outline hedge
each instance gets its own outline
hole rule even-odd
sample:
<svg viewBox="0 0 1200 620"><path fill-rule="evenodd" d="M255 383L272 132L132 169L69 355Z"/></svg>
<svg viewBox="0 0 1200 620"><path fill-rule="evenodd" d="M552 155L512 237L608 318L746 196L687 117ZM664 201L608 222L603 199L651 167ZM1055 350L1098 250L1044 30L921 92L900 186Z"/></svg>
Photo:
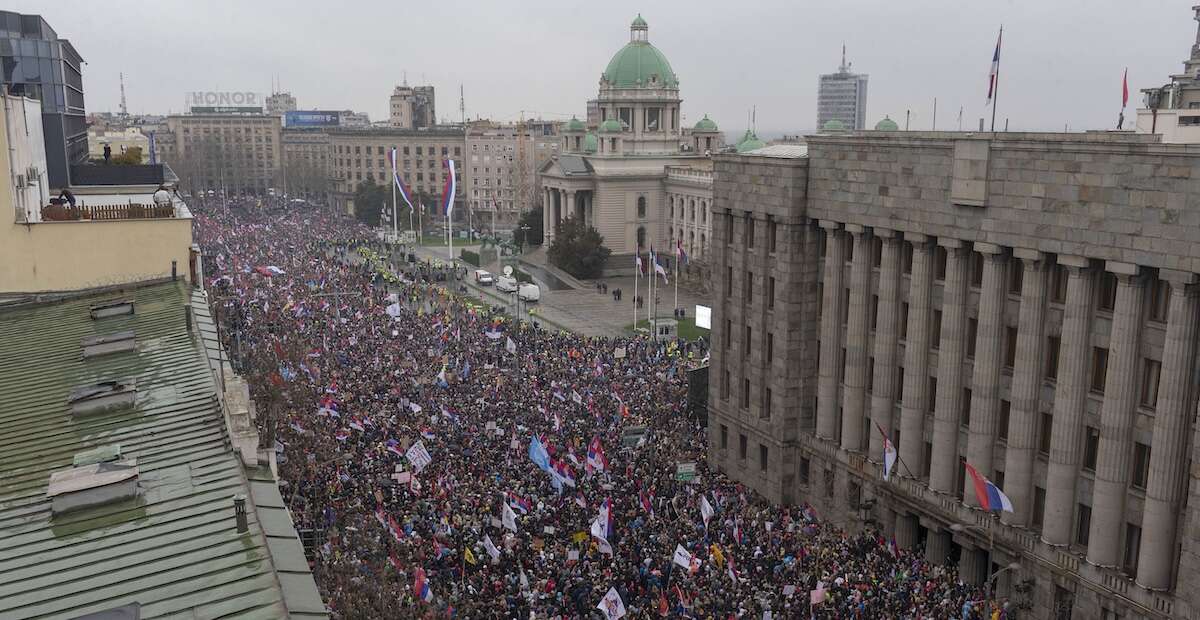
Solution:
<svg viewBox="0 0 1200 620"><path fill-rule="evenodd" d="M462 249L460 255L463 261L475 266L480 267L480 257L478 253L470 250Z"/></svg>

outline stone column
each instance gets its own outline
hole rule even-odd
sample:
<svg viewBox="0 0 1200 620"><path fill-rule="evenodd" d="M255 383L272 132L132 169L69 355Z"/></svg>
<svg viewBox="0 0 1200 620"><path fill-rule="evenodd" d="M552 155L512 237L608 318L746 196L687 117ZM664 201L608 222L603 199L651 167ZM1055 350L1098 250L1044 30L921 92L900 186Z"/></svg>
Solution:
<svg viewBox="0 0 1200 620"><path fill-rule="evenodd" d="M993 476L993 449L997 440L996 426L1000 408L1000 378L1005 344L1004 313L1007 285L1005 277L1006 258L998 245L976 242L973 249L982 254L984 262L978 313L978 320L973 371L973 386L970 407L971 414L968 435L967 460L984 476ZM964 503L970 506L979 506L974 486L968 477L964 477Z"/></svg>
<svg viewBox="0 0 1200 620"><path fill-rule="evenodd" d="M565 214L564 219L570 218L579 221L577 215L576 193L569 190L565 192L566 200Z"/></svg>
<svg viewBox="0 0 1200 620"><path fill-rule="evenodd" d="M1032 503L1032 484L1040 404L1040 393L1044 380L1045 338L1045 321L1048 284L1048 262L1045 255L1035 250L1014 249L1014 257L1021 259L1023 272L1016 357L1011 392L1011 405L1006 455L1004 492L1012 501L1014 512L1001 514L1004 523L1023 527L1028 526Z"/></svg>
<svg viewBox="0 0 1200 620"><path fill-rule="evenodd" d="M900 472L905 475L921 476L924 469L924 426L926 413L929 409L928 396L928 363L930 342L931 300L933 272L932 265L932 247L924 235L905 232L905 239L913 244L913 262L910 283L908 322L905 352L903 401L901 411L901 430L899 446Z"/></svg>
<svg viewBox="0 0 1200 620"><path fill-rule="evenodd" d="M947 248L946 276L943 294L941 329L938 359L938 382L935 407L930 482L931 490L947 494L954 493L958 466L958 448L959 424L962 405L963 374L962 367L965 350L966 307L969 270L968 252L958 239L941 238L938 244Z"/></svg>
<svg viewBox="0 0 1200 620"><path fill-rule="evenodd" d="M875 228L873 233L882 239L883 247L878 289L879 298L876 321L874 378L871 399L871 410L872 426L878 427L868 429L870 450L869 458L882 462L883 436L879 431L880 427L890 440L892 436L892 422L896 391L896 360L899 332L899 289L901 262L901 242L891 230Z"/></svg>
<svg viewBox="0 0 1200 620"><path fill-rule="evenodd" d="M1088 267L1088 258L1060 255L1057 261L1070 269L1059 356L1059 368L1055 398L1047 481L1046 503L1043 521L1043 541L1053 545L1069 545L1072 532L1077 482L1081 457L1083 420L1089 388L1088 377L1091 358L1090 329L1096 275Z"/></svg>
<svg viewBox="0 0 1200 620"><path fill-rule="evenodd" d="M548 241L554 237L553 212L553 206L550 199L550 190L547 186L542 188L543 198L543 229L545 240L545 244L548 248L549 244Z"/></svg>
<svg viewBox="0 0 1200 620"><path fill-rule="evenodd" d="M847 347L845 380L843 400L841 447L848 451L859 451L863 449L863 422L868 412L866 408L866 392L868 372L868 349L870 310L870 280L872 265L872 247L870 231L861 226L847 223L846 228L853 235L854 249L852 260L849 311L847 322Z"/></svg>
<svg viewBox="0 0 1200 620"><path fill-rule="evenodd" d="M1146 281L1138 275L1138 266L1108 261L1105 269L1116 274L1118 279L1111 331L1105 385L1105 394L1101 412L1101 422L1087 559L1092 564L1103 566L1118 566L1121 562L1121 542L1125 527L1125 505L1131 460L1133 424L1139 399L1138 389L1141 370L1140 342Z"/></svg>
<svg viewBox="0 0 1200 620"><path fill-rule="evenodd" d="M950 541L950 536L948 532L931 530L927 532L925 552L925 558L928 563L935 565L942 565L946 562Z"/></svg>
<svg viewBox="0 0 1200 620"><path fill-rule="evenodd" d="M1172 291L1152 440L1149 477L1142 523L1142 536L1136 582L1146 588L1165 590L1171 587L1171 575L1174 562L1183 480L1188 468L1187 448L1191 432L1192 418L1196 412L1196 387L1192 385L1196 362L1198 298L1200 293L1193 278L1171 281Z"/></svg>
<svg viewBox="0 0 1200 620"><path fill-rule="evenodd" d="M984 558L980 555L986 555L985 551L975 548L965 546L961 548L959 560L959 576L964 583L974 585L982 585L985 576L980 569L984 563Z"/></svg>
<svg viewBox="0 0 1200 620"><path fill-rule="evenodd" d="M918 531L918 520L915 515L907 514L897 514L895 522L895 540L898 547L903 550L909 550L916 544Z"/></svg>
<svg viewBox="0 0 1200 620"><path fill-rule="evenodd" d="M838 227L836 222L821 220L818 225L825 230L826 237L820 341L820 362L819 367L817 436L827 440L835 440L838 432L839 382L842 333L842 318L844 302L843 291L845 287L844 271L846 236Z"/></svg>

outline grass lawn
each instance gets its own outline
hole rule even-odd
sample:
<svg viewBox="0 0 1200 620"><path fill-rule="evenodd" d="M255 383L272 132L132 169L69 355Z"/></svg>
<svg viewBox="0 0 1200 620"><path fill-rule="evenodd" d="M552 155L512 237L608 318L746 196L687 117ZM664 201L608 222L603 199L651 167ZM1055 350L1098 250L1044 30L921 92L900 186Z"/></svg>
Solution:
<svg viewBox="0 0 1200 620"><path fill-rule="evenodd" d="M447 246L445 235L437 235L435 236L427 236L423 237L421 245L428 246ZM479 240L470 241L463 239L454 238L454 248L465 247L472 247L481 245Z"/></svg>
<svg viewBox="0 0 1200 620"><path fill-rule="evenodd" d="M710 330L697 327L694 321L694 317L688 317L679 321L677 329L679 336L688 340L694 340L699 337L709 338L710 334ZM646 320L641 320L636 323L636 328L649 330L649 322ZM635 326L629 324L625 329L630 332L635 331ZM658 317L662 319L671 317Z"/></svg>

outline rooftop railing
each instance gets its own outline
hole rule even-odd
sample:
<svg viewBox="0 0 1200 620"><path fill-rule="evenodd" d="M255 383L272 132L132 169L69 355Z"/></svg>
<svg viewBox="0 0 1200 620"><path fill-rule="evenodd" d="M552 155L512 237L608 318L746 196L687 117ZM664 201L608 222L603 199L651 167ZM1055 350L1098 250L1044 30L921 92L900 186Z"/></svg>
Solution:
<svg viewBox="0 0 1200 620"><path fill-rule="evenodd" d="M84 220L101 221L142 219L156 219L173 218L177 215L173 205L163 205L132 203L126 204L108 204L68 206L51 204L42 208L42 221L80 221Z"/></svg>

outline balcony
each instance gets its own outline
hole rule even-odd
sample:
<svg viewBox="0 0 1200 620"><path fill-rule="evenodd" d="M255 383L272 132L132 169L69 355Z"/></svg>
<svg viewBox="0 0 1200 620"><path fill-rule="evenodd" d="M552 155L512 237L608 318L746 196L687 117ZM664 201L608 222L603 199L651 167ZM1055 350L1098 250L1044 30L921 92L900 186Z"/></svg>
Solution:
<svg viewBox="0 0 1200 620"><path fill-rule="evenodd" d="M713 174L712 170L699 168L688 166L666 166L665 170L668 181L681 182L708 187L711 187L713 182Z"/></svg>
<svg viewBox="0 0 1200 620"><path fill-rule="evenodd" d="M174 205L161 206L150 204L129 202L124 204L112 204L78 205L74 207L63 205L48 205L42 208L40 221L47 222L55 221L106 220L154 219L171 218L179 216L179 209Z"/></svg>

